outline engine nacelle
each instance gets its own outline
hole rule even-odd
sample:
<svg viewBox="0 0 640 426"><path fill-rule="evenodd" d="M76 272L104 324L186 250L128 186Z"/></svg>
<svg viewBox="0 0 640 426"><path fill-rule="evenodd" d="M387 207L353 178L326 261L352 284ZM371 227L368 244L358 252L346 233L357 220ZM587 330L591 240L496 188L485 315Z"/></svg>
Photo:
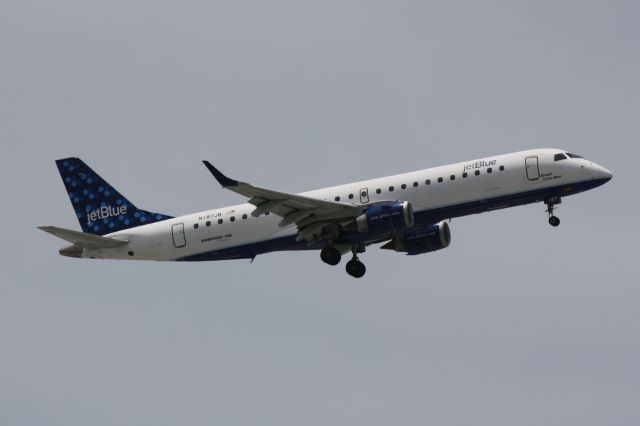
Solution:
<svg viewBox="0 0 640 426"><path fill-rule="evenodd" d="M356 219L357 231L363 233L382 233L402 230L412 227L414 223L414 215L412 205L407 201L401 202L395 202L373 206L368 209L360 216Z"/></svg>
<svg viewBox="0 0 640 426"><path fill-rule="evenodd" d="M394 250L398 252L404 252L410 255L416 255L436 251L448 247L451 242L451 233L448 223L443 221L437 224L424 228L409 231L394 239L380 248Z"/></svg>

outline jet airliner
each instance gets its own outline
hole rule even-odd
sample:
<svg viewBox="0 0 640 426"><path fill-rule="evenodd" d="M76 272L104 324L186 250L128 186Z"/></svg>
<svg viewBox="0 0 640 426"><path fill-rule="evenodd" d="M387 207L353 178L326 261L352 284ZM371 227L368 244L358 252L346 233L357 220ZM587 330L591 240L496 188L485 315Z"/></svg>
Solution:
<svg viewBox="0 0 640 426"><path fill-rule="evenodd" d="M59 159L56 164L83 232L46 225L39 228L73 244L59 250L60 255L78 258L150 260L165 261L201 261L235 259L253 259L258 255L274 251L319 250L321 260L330 265L338 265L343 255L351 252L351 258L346 264L346 273L358 279L367 271L359 256L370 245L381 244L380 248L412 255L424 254L449 247L451 240L449 219L510 207L540 202L546 203L549 224L555 227L561 222L554 213L563 198L600 186L612 178L611 172L596 163L562 149L536 149L474 160L295 194L264 188L230 178L205 160L205 166L221 186L246 198L246 203L176 217L147 211L138 208L78 158Z"/></svg>

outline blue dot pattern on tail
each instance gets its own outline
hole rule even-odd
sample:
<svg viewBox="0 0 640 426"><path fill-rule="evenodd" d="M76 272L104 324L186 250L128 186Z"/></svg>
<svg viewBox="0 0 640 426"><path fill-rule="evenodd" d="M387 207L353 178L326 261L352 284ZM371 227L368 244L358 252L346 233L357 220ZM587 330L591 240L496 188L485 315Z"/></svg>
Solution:
<svg viewBox="0 0 640 426"><path fill-rule="evenodd" d="M77 158L68 158L55 161L83 232L99 235L103 235L131 228L172 218L172 216L140 210L110 185L81 160Z"/></svg>

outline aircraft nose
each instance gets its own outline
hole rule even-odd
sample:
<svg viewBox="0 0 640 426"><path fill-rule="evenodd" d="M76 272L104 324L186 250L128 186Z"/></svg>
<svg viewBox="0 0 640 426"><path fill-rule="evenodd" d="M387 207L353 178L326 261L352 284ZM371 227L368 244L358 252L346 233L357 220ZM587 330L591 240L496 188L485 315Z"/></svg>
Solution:
<svg viewBox="0 0 640 426"><path fill-rule="evenodd" d="M592 174L593 172L593 177L596 179L603 179L607 181L611 180L613 176L611 172L607 169L606 168L596 164L594 164Z"/></svg>

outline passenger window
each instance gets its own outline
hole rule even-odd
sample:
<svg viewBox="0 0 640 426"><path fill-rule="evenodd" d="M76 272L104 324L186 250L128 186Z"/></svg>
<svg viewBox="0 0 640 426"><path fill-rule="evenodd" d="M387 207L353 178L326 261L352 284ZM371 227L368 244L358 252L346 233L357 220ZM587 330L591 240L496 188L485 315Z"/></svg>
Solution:
<svg viewBox="0 0 640 426"><path fill-rule="evenodd" d="M376 193L379 194L381 193L381 189L379 187L377 190L376 188Z"/></svg>
<svg viewBox="0 0 640 426"><path fill-rule="evenodd" d="M231 216L230 219L231 222L234 222L235 220L235 216Z"/></svg>
<svg viewBox="0 0 640 426"><path fill-rule="evenodd" d="M401 187L401 189L404 189L402 190L406 189L406 184L402 184Z"/></svg>
<svg viewBox="0 0 640 426"><path fill-rule="evenodd" d="M393 192L394 190L394 186L390 186L389 189L390 192Z"/></svg>
<svg viewBox="0 0 640 426"><path fill-rule="evenodd" d="M487 173L492 173L492 168L488 168L487 171Z"/></svg>
<svg viewBox="0 0 640 426"><path fill-rule="evenodd" d="M499 168L500 171L504 171L505 168L502 164Z"/></svg>
<svg viewBox="0 0 640 426"><path fill-rule="evenodd" d="M477 170L473 173L477 176L480 175L480 171L478 170Z"/></svg>
<svg viewBox="0 0 640 426"><path fill-rule="evenodd" d="M468 173L466 172L465 171L462 175L463 178L467 178L468 177Z"/></svg>
<svg viewBox="0 0 640 426"><path fill-rule="evenodd" d="M242 217L243 220L246 220L247 218L247 214L243 214Z"/></svg>
<svg viewBox="0 0 640 426"><path fill-rule="evenodd" d="M195 223L193 226L194 229L198 229L199 228L199 224Z"/></svg>
<svg viewBox="0 0 640 426"><path fill-rule="evenodd" d="M349 194L348 197L349 199L353 199L354 195L353 194Z"/></svg>
<svg viewBox="0 0 640 426"><path fill-rule="evenodd" d="M223 219L219 219L218 222L218 224L222 224L223 223Z"/></svg>
<svg viewBox="0 0 640 426"><path fill-rule="evenodd" d="M211 222L209 221L207 221L206 224L207 227L210 227L211 226Z"/></svg>
<svg viewBox="0 0 640 426"><path fill-rule="evenodd" d="M340 197L338 196L337 195L334 199L336 200L334 201L340 201Z"/></svg>
<svg viewBox="0 0 640 426"><path fill-rule="evenodd" d="M560 153L559 154L555 154L554 159L554 161L559 161L567 159L567 158L564 154Z"/></svg>
<svg viewBox="0 0 640 426"><path fill-rule="evenodd" d="M451 175L450 178L450 180L453 180L451 181L455 180L455 175Z"/></svg>
<svg viewBox="0 0 640 426"><path fill-rule="evenodd" d="M419 185L417 181L415 182L413 182L413 187L418 187L418 185Z"/></svg>
<svg viewBox="0 0 640 426"><path fill-rule="evenodd" d="M443 178L441 177L439 177L438 180L439 183L443 182Z"/></svg>
<svg viewBox="0 0 640 426"><path fill-rule="evenodd" d="M426 185L430 185L431 182L428 178L425 182Z"/></svg>

